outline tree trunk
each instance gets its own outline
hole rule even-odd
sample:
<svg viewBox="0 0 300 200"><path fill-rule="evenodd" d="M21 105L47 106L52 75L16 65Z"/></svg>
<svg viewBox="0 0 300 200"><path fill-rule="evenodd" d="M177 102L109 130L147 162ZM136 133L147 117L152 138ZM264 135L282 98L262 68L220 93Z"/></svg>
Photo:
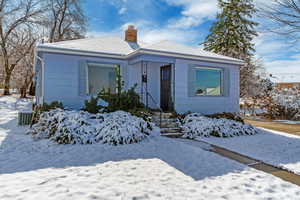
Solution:
<svg viewBox="0 0 300 200"><path fill-rule="evenodd" d="M10 95L10 90L9 92L10 86L10 82L11 74L10 73L6 73L5 75L4 84L4 91L3 95Z"/></svg>
<svg viewBox="0 0 300 200"><path fill-rule="evenodd" d="M35 85L34 81L31 81L31 83L29 89L29 95L34 96L35 96Z"/></svg>
<svg viewBox="0 0 300 200"><path fill-rule="evenodd" d="M27 89L23 87L20 89L20 98L26 98L26 93Z"/></svg>

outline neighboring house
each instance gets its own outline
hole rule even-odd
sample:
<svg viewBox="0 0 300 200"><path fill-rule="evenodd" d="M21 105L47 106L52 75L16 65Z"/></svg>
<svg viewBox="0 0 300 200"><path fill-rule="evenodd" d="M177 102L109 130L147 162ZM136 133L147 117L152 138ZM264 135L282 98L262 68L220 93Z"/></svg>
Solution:
<svg viewBox="0 0 300 200"><path fill-rule="evenodd" d="M133 26L129 26L125 33L125 40L117 37L104 37L83 39L46 44L41 44L37 46L36 70L37 78L36 96L38 105L44 102L60 101L69 108L80 109L84 106L84 101L92 95L96 95L102 88L109 88L116 91L116 69L120 68L125 90L137 84L136 92L140 95L142 102L152 108L161 107L164 111L175 110L181 114L188 111L204 113L229 112L239 112L239 68L244 61L208 52L195 48L167 41L163 41L149 45L137 42L137 31Z"/></svg>

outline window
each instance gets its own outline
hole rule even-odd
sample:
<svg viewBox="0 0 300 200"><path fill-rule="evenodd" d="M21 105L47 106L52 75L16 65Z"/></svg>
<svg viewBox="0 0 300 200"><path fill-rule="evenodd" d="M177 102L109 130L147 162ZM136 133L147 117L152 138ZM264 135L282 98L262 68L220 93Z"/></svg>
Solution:
<svg viewBox="0 0 300 200"><path fill-rule="evenodd" d="M119 66L117 65L103 64L95 64L89 63L87 73L88 71L88 80L87 78L88 86L88 94L93 94L93 95L97 94L103 89L109 89L113 92L116 92L116 85L117 73L119 70Z"/></svg>
<svg viewBox="0 0 300 200"><path fill-rule="evenodd" d="M196 70L196 74L195 87L196 95L207 96L221 96L222 94L222 77L223 71L222 69L214 68L197 67Z"/></svg>

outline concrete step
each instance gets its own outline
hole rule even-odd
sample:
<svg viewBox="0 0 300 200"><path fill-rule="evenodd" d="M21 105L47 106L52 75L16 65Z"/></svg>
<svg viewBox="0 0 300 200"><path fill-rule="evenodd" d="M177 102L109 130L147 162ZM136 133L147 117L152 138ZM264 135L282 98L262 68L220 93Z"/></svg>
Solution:
<svg viewBox="0 0 300 200"><path fill-rule="evenodd" d="M161 128L161 133L180 133L181 132L181 128L176 128L178 127L174 128Z"/></svg>
<svg viewBox="0 0 300 200"><path fill-rule="evenodd" d="M176 125L179 123L175 120L160 120L162 121L158 120L152 120L153 123L157 123L160 124L158 123L167 124L172 124Z"/></svg>
<svg viewBox="0 0 300 200"><path fill-rule="evenodd" d="M160 113L162 117L165 118L169 118L173 116L174 114L170 112L164 112L162 113L158 112L154 112L153 115L154 116L160 117Z"/></svg>
<svg viewBox="0 0 300 200"><path fill-rule="evenodd" d="M179 128L179 125L175 123L162 123L161 126L161 128ZM159 126L159 123L158 124Z"/></svg>
<svg viewBox="0 0 300 200"><path fill-rule="evenodd" d="M159 121L151 121L156 124L160 124L161 123L161 124L166 125L170 125L168 124L173 125L179 126L177 125L179 124L175 121L164 121L162 120L161 122Z"/></svg>
<svg viewBox="0 0 300 200"><path fill-rule="evenodd" d="M182 138L180 137L184 134L180 133L161 133L161 136L163 136L171 138Z"/></svg>

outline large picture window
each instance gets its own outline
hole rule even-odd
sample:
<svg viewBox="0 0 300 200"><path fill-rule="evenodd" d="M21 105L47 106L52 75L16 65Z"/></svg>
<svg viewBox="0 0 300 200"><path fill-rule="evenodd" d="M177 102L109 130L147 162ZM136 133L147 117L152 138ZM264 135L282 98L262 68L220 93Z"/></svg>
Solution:
<svg viewBox="0 0 300 200"><path fill-rule="evenodd" d="M221 96L222 94L222 87L223 89L222 82L223 70L219 68L213 68L197 67L196 70L196 74L195 87L196 95L205 96Z"/></svg>
<svg viewBox="0 0 300 200"><path fill-rule="evenodd" d="M87 67L88 67L87 73L88 78L87 85L88 94L96 95L97 94L103 89L108 90L108 89L112 91L112 92L116 92L116 84L117 74L119 69L118 65L102 64L89 63Z"/></svg>

